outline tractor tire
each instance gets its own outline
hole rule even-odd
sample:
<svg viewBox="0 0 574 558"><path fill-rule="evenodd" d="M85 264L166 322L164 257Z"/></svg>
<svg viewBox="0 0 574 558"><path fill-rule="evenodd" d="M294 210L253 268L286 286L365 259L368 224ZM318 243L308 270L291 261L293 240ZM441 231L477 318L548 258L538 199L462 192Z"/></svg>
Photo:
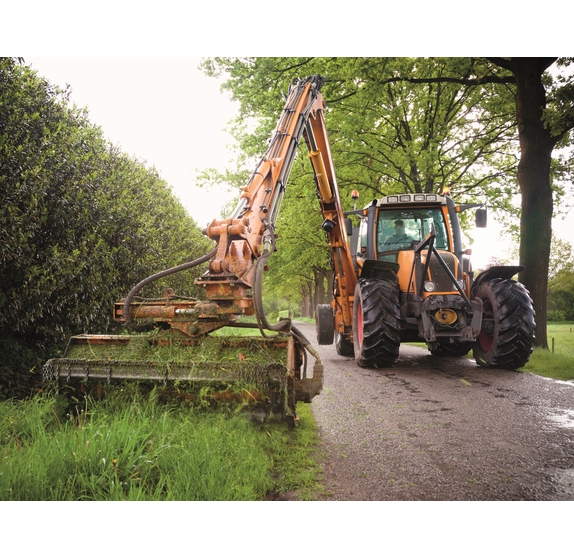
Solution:
<svg viewBox="0 0 574 558"><path fill-rule="evenodd" d="M460 342L446 343L436 343L432 348L430 346L429 348L430 353L435 356L454 357L463 357L467 355L472 348L472 342Z"/></svg>
<svg viewBox="0 0 574 558"><path fill-rule="evenodd" d="M535 328L535 314L529 294L523 285L512 280L497 278L480 284L473 295L483 301L483 317L481 330L473 347L473 355L477 363L481 366L514 370L523 367L529 360L533 347Z"/></svg>
<svg viewBox="0 0 574 558"><path fill-rule="evenodd" d="M353 342L349 338L342 335L337 331L335 331L335 338L334 338L336 350L338 355L346 357L354 357L354 346Z"/></svg>
<svg viewBox="0 0 574 558"><path fill-rule="evenodd" d="M380 368L392 366L399 356L400 336L399 292L397 281L377 278L359 279L354 293L353 316L353 340L355 360L360 367L369 368Z"/></svg>
<svg viewBox="0 0 574 558"><path fill-rule="evenodd" d="M316 327L317 341L319 345L332 345L334 338L334 318L331 306L326 304L321 304L316 306Z"/></svg>

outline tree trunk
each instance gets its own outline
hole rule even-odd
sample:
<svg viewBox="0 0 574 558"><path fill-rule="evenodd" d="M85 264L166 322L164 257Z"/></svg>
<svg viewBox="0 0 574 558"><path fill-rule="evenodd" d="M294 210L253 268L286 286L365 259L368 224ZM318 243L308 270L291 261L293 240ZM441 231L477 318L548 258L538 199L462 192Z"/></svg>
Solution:
<svg viewBox="0 0 574 558"><path fill-rule="evenodd" d="M313 281L306 281L306 284L301 287L302 303L301 309L301 313L302 317L314 317L313 306Z"/></svg>
<svg viewBox="0 0 574 558"><path fill-rule="evenodd" d="M518 129L521 155L517 173L521 194L521 217L520 262L526 269L519 274L519 279L531 293L537 322L535 346L547 348L547 292L553 206L553 199L550 181L550 168L552 152L555 142L542 122L542 114L546 104L545 92L541 77L546 67L539 58L513 58L517 88L516 97Z"/></svg>
<svg viewBox="0 0 574 558"><path fill-rule="evenodd" d="M325 272L319 268L314 268L314 291L315 305L321 304L325 304Z"/></svg>

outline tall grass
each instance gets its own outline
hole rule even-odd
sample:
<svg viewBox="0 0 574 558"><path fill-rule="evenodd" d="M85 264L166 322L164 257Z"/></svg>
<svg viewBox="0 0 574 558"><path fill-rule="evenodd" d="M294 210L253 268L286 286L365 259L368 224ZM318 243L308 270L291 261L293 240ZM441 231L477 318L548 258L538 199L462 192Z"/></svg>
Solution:
<svg viewBox="0 0 574 558"><path fill-rule="evenodd" d="M0 438L2 445L2 460L0 464L0 499L8 500L260 500L270 488L272 460L264 451L262 435L242 416L203 413L184 407L167 407L141 398L129 402L113 400L86 406L72 419L61 419L61 404L57 398L44 396L30 401L0 403Z"/></svg>
<svg viewBox="0 0 574 558"><path fill-rule="evenodd" d="M220 501L250 501L274 498L286 491L302 489L309 499L320 470L310 458L316 434L308 406L301 406L301 427L293 430L284 424L253 424L247 416L230 411L206 412L181 404L165 404L152 397L135 394L128 396L118 392L99 402L89 399L66 416L66 402L61 396L43 395L27 401L5 401L0 403L0 500L38 501L94 500L101 501L137 500Z"/></svg>

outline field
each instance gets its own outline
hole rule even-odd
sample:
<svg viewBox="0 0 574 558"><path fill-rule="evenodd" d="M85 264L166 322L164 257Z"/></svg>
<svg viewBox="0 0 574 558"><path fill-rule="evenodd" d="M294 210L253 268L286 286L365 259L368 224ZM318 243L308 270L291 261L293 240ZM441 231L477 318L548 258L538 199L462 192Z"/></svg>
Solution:
<svg viewBox="0 0 574 558"><path fill-rule="evenodd" d="M534 350L530 360L523 369L523 370L547 377L564 380L570 380L574 379L574 323L549 322L548 329L548 338L549 350L537 349Z"/></svg>

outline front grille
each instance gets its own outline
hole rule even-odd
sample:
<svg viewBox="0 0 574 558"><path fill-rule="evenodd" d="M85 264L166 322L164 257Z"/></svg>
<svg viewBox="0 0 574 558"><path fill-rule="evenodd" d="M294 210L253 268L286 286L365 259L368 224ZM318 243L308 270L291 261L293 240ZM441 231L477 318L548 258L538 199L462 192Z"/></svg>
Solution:
<svg viewBox="0 0 574 558"><path fill-rule="evenodd" d="M456 288L453 284L451 279L439 261L435 254L432 254L429 269L430 279L436 284L436 291L441 292L450 292L456 290ZM454 276L458 280L462 278L460 268L457 264L457 261L453 254L446 252L441 254L441 256Z"/></svg>

